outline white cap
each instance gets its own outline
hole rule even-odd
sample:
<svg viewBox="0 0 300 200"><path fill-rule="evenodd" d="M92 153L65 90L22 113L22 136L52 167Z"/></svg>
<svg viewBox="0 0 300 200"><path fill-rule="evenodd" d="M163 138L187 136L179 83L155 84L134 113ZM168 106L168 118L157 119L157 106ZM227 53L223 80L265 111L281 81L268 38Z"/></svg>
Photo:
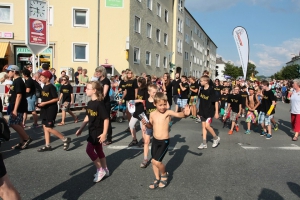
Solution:
<svg viewBox="0 0 300 200"><path fill-rule="evenodd" d="M5 80L3 83L3 85L12 85L13 83L13 81L9 80Z"/></svg>

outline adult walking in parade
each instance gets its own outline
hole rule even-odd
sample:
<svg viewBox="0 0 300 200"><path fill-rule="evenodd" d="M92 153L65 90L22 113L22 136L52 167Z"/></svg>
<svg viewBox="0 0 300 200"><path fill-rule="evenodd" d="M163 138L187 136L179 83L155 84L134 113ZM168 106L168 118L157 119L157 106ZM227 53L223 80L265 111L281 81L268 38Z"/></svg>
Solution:
<svg viewBox="0 0 300 200"><path fill-rule="evenodd" d="M162 83L162 87L164 94L166 94L170 108L171 110L172 102L172 86L171 82L170 75L169 73L164 73Z"/></svg>
<svg viewBox="0 0 300 200"><path fill-rule="evenodd" d="M173 94L173 100L175 104L175 112L178 112L178 105L177 101L179 97L178 88L179 90L179 83L181 82L180 78L180 74L178 73L175 74L175 78L172 82Z"/></svg>
<svg viewBox="0 0 300 200"><path fill-rule="evenodd" d="M300 79L295 79L293 82L293 88L294 90L291 96L290 102L291 108L291 120L292 128L295 133L295 134L292 140L297 142L300 130Z"/></svg>

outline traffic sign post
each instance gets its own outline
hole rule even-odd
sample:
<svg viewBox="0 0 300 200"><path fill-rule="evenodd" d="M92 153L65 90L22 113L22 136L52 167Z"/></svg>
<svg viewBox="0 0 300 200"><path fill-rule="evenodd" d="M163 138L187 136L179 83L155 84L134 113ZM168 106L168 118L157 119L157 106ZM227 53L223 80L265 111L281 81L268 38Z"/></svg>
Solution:
<svg viewBox="0 0 300 200"><path fill-rule="evenodd" d="M26 44L32 53L32 57L34 58L41 52L47 48L48 48L49 44L49 37L48 14L48 2L45 0L26 0L25 3L25 14L26 40ZM33 73L37 72L36 71L36 62L32 62L33 68Z"/></svg>

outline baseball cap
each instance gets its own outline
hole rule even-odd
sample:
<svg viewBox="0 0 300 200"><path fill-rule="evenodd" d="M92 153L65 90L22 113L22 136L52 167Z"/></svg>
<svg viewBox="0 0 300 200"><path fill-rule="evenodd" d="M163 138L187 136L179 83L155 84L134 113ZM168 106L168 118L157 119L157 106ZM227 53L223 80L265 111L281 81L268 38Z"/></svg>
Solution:
<svg viewBox="0 0 300 200"><path fill-rule="evenodd" d="M9 67L5 70L10 71L19 71L19 67L16 65L9 65Z"/></svg>
<svg viewBox="0 0 300 200"><path fill-rule="evenodd" d="M248 90L256 90L252 87L249 87Z"/></svg>
<svg viewBox="0 0 300 200"><path fill-rule="evenodd" d="M14 82L10 80L6 80L1 84L6 85L12 85L13 83Z"/></svg>
<svg viewBox="0 0 300 200"><path fill-rule="evenodd" d="M48 78L50 79L48 80L52 79L52 73L50 71L46 70L44 70L40 75L45 77Z"/></svg>

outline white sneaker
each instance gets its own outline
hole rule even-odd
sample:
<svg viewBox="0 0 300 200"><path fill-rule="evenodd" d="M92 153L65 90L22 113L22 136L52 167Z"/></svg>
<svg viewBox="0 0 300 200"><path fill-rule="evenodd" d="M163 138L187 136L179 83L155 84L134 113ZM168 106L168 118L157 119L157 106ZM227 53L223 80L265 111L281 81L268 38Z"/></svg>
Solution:
<svg viewBox="0 0 300 200"><path fill-rule="evenodd" d="M201 119L200 118L196 118L195 123L200 123L201 121Z"/></svg>
<svg viewBox="0 0 300 200"><path fill-rule="evenodd" d="M246 115L242 114L242 118L246 117L244 116Z"/></svg>
<svg viewBox="0 0 300 200"><path fill-rule="evenodd" d="M99 170L96 174L96 175L93 181L96 182L98 182L102 180L102 179L105 175L106 174L104 170Z"/></svg>
<svg viewBox="0 0 300 200"><path fill-rule="evenodd" d="M215 140L213 140L212 148L213 146L213 148L217 147L220 141L220 137L219 137Z"/></svg>
<svg viewBox="0 0 300 200"><path fill-rule="evenodd" d="M108 177L110 174L108 169L104 169L105 172L105 176ZM94 175L95 178L97 176L97 172ZM98 171L98 170L97 170Z"/></svg>
<svg viewBox="0 0 300 200"><path fill-rule="evenodd" d="M207 144L204 145L202 142L199 147L198 145L198 149L207 149Z"/></svg>

